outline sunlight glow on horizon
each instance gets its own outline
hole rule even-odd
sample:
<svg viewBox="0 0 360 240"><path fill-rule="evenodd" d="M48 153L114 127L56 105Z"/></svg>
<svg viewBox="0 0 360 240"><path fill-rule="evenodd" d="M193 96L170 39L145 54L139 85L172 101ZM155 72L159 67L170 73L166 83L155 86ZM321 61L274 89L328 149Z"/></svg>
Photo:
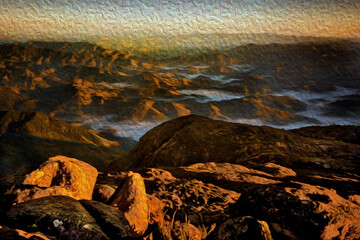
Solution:
<svg viewBox="0 0 360 240"><path fill-rule="evenodd" d="M162 37L197 34L228 33L264 33L303 36L326 37L360 38L360 2L356 1L316 0L273 1L269 0L263 1L254 0L236 1L202 1L198 0L192 1L163 1L159 0L145 1L117 1L113 0L100 2L93 0L86 1L34 0L23 1L19 0L2 0L0 4L0 41L11 41L47 40L56 41L97 41L102 38L112 42L121 39L141 39L145 37Z"/></svg>

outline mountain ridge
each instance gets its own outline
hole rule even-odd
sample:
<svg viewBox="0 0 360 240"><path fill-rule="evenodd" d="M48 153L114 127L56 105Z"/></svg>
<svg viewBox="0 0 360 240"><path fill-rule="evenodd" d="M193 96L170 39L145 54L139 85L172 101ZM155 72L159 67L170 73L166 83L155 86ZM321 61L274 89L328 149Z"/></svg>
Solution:
<svg viewBox="0 0 360 240"><path fill-rule="evenodd" d="M13 136L26 136L39 138L82 143L108 147L115 144L95 134L95 132L79 126L75 126L50 117L40 112L31 112L9 111L0 111L0 135Z"/></svg>
<svg viewBox="0 0 360 240"><path fill-rule="evenodd" d="M298 166L307 168L312 167L341 169L342 165L348 170L354 170L358 164L351 156L356 158L360 152L360 145L348 143L337 140L315 139L297 134L296 131L291 131L264 126L256 126L213 120L202 116L188 115L164 123L147 132L129 152L121 158L121 162L125 161L132 162L134 167L184 166L200 162L226 162L238 164L244 164L244 162L252 162L256 163L273 162L288 167ZM342 148L349 148L351 153L348 157L346 153L342 154ZM118 169L116 161L111 164L109 169ZM325 157L329 160L323 161L318 160ZM343 165L338 161L343 158ZM297 130L300 132L305 130Z"/></svg>

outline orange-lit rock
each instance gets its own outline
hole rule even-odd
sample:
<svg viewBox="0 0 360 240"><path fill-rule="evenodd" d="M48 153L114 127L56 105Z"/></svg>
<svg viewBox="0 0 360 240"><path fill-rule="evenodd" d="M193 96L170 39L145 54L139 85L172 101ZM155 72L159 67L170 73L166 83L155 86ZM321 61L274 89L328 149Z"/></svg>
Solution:
<svg viewBox="0 0 360 240"><path fill-rule="evenodd" d="M274 169L276 172L272 174L276 177L282 178L287 177L296 177L296 172L289 168L284 167L274 163L267 163L266 162L265 167L272 169Z"/></svg>
<svg viewBox="0 0 360 240"><path fill-rule="evenodd" d="M173 73L166 73L161 76L167 78L173 78L177 76Z"/></svg>
<svg viewBox="0 0 360 240"><path fill-rule="evenodd" d="M115 189L108 185L104 184L96 184L93 193L93 199L97 201L104 202L105 202L114 194L115 190Z"/></svg>
<svg viewBox="0 0 360 240"><path fill-rule="evenodd" d="M107 236L111 239L123 239L127 237L133 237L133 234L127 221L123 213L119 211L115 208L106 204L98 202L91 200L81 200L80 202L87 211L93 216L97 223L102 229Z"/></svg>
<svg viewBox="0 0 360 240"><path fill-rule="evenodd" d="M115 193L115 197L111 201L111 205L118 208L122 212L123 212L131 228L135 235L140 236L144 234L148 227L149 219L149 212L148 199L146 193L144 181L140 174L134 173L130 171L124 185L123 185L121 189L118 188Z"/></svg>
<svg viewBox="0 0 360 240"><path fill-rule="evenodd" d="M51 158L37 169L26 176L23 185L32 185L33 188L21 190L17 193L16 203L27 201L29 200L47 196L60 195L68 196L77 199L92 199L92 194L97 178L98 172L95 168L88 164L79 160L62 156L56 156Z"/></svg>
<svg viewBox="0 0 360 240"><path fill-rule="evenodd" d="M317 212L324 214L327 217L329 221L322 232L321 238L325 240L336 239L360 239L360 206L353 202L353 198L345 199L339 195L337 193L334 189L330 189L323 187L310 185L310 184L301 183L295 182L301 184L301 188L285 188L285 190L303 201L314 201Z"/></svg>
<svg viewBox="0 0 360 240"><path fill-rule="evenodd" d="M167 119L166 115L161 112L152 106L156 103L156 102L152 100L143 100L145 101L141 101L133 110L132 115L133 116L131 120L134 121L140 121L147 118L150 115L153 120L163 120Z"/></svg>
<svg viewBox="0 0 360 240"><path fill-rule="evenodd" d="M146 180L159 180L163 182L167 181L171 181L176 180L176 178L172 176L172 174L168 171L161 169L153 168L149 168L147 172L146 173Z"/></svg>
<svg viewBox="0 0 360 240"><path fill-rule="evenodd" d="M164 205L160 199L152 195L147 195L149 211L149 224L158 223L163 219L163 213Z"/></svg>
<svg viewBox="0 0 360 240"><path fill-rule="evenodd" d="M148 70L152 68L152 64L147 63L143 62L142 64L143 68L147 69Z"/></svg>

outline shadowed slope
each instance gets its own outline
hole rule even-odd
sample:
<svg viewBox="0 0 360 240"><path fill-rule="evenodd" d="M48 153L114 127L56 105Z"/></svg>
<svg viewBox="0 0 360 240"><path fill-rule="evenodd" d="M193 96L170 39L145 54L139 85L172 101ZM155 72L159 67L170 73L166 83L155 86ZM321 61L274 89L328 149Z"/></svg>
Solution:
<svg viewBox="0 0 360 240"><path fill-rule="evenodd" d="M50 157L57 155L64 155L70 157L78 158L90 163L100 169L107 165L112 159L121 155L124 153L118 142L108 140L99 136L92 130L66 123L50 117L42 113L36 112L5 111L0 113L0 163L2 167L0 170L0 174L6 174L23 166L34 165L40 164Z"/></svg>
<svg viewBox="0 0 360 240"><path fill-rule="evenodd" d="M212 162L247 163L254 162L258 163L275 162L284 166L307 168L313 167L320 168L347 169L355 169L357 159L360 155L360 145L333 140L320 140L301 136L290 131L270 127L245 125L214 120L194 115L189 115L164 123L150 131L142 137L137 145L120 160L131 162L135 167L176 166L188 165L200 162ZM112 169L121 168L120 164L115 162L111 165Z"/></svg>
<svg viewBox="0 0 360 240"><path fill-rule="evenodd" d="M66 141L96 145L109 147L114 143L97 135L92 131L85 128L73 125L57 120L39 112L31 112L9 111L0 112L0 134L10 136L24 136L62 141Z"/></svg>

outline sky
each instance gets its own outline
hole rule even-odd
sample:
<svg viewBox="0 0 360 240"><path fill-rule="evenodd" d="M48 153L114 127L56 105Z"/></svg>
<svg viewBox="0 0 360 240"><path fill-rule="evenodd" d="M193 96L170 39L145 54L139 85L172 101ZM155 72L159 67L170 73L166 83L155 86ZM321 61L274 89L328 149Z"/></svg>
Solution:
<svg viewBox="0 0 360 240"><path fill-rule="evenodd" d="M79 0L75 1L57 0L0 0L0 41L24 41L35 40L68 41L113 42L124 43L133 39L139 39L146 45L146 38L156 42L156 39L201 34L243 34L262 33L303 36L353 38L360 38L360 0L261 0L211 0L207 1L193 0L178 1L174 0L130 0L126 1L116 0L99 1L95 0Z"/></svg>

